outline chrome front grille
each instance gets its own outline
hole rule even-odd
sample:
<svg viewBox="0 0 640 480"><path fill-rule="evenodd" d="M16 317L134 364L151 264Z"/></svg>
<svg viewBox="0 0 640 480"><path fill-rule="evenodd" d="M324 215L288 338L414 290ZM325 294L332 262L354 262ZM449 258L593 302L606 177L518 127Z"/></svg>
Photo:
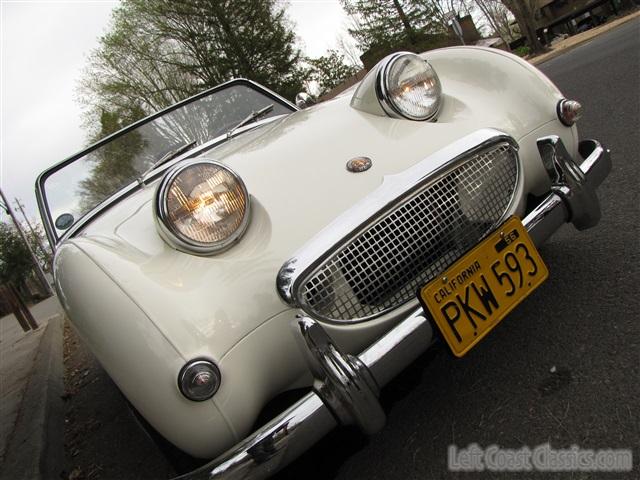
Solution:
<svg viewBox="0 0 640 480"><path fill-rule="evenodd" d="M435 179L428 180L390 209L378 215L349 240L303 277L295 293L297 303L312 316L325 320L353 322L374 318L415 298L417 289L440 273L497 226L509 208L517 184L518 170L517 152L510 143L501 143L456 162L452 169Z"/></svg>

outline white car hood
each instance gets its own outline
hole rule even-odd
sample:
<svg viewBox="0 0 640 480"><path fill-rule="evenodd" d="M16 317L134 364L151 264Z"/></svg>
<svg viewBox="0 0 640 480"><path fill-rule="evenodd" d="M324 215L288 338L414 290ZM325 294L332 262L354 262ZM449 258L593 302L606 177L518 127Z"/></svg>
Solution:
<svg viewBox="0 0 640 480"><path fill-rule="evenodd" d="M204 355L218 360L245 336L269 319L290 307L279 298L276 289L276 276L281 266L290 256L337 216L382 184L385 177L402 171L447 145L480 128L493 127L519 139L536 128L555 119L555 105L551 103L548 88L539 82L532 90L530 98L522 100L506 89L496 89L493 96L484 91L479 95L460 79L453 78L449 83L443 78L445 100L437 124L391 119L357 111L349 106L349 95L298 112L239 136L202 155L229 165L242 177L251 196L252 217L247 232L237 245L219 255L201 257L176 251L167 245L157 233L152 205L156 185L147 186L104 212L75 237L69 240L88 255L125 291L185 358ZM368 171L357 173L347 171L346 162L354 156L369 156L374 164ZM520 115L504 114L506 109L520 111ZM531 73L522 68L522 76L530 77ZM431 62L438 68L438 55Z"/></svg>

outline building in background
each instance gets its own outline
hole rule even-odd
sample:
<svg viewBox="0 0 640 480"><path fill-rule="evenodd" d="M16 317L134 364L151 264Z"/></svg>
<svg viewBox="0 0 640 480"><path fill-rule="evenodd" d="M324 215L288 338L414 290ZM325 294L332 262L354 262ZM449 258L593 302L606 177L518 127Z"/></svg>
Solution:
<svg viewBox="0 0 640 480"><path fill-rule="evenodd" d="M556 35L572 35L604 23L611 16L618 15L621 10L633 7L639 3L634 0L541 0L539 10L536 16L538 24L538 34L543 43L549 43Z"/></svg>

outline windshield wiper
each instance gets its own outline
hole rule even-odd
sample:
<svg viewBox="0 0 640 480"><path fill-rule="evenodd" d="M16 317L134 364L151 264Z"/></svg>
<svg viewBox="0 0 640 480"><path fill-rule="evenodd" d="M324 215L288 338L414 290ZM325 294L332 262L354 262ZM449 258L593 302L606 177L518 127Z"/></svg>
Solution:
<svg viewBox="0 0 640 480"><path fill-rule="evenodd" d="M144 183L148 174L159 166L167 162L188 150L197 145L197 141L193 140L168 151L168 152L155 162L145 171L137 178L137 181L140 186L144 185Z"/></svg>
<svg viewBox="0 0 640 480"><path fill-rule="evenodd" d="M270 104L257 111L254 111L229 130L226 135L227 139L230 139L236 130L252 121L256 120L273 110L274 104Z"/></svg>

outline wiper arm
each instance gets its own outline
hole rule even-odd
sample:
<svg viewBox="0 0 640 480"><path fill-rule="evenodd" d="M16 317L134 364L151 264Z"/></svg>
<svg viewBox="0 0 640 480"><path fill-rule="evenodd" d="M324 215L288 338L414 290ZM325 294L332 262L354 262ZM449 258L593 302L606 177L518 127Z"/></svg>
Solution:
<svg viewBox="0 0 640 480"><path fill-rule="evenodd" d="M197 140L193 140L173 149L169 150L168 152L155 162L145 171L137 178L138 183L141 187L143 185L148 174L159 166L167 162L188 150L197 144Z"/></svg>
<svg viewBox="0 0 640 480"><path fill-rule="evenodd" d="M254 111L227 132L227 139L231 138L234 132L241 127L249 123L258 119L273 110L274 104L270 104L257 111Z"/></svg>

